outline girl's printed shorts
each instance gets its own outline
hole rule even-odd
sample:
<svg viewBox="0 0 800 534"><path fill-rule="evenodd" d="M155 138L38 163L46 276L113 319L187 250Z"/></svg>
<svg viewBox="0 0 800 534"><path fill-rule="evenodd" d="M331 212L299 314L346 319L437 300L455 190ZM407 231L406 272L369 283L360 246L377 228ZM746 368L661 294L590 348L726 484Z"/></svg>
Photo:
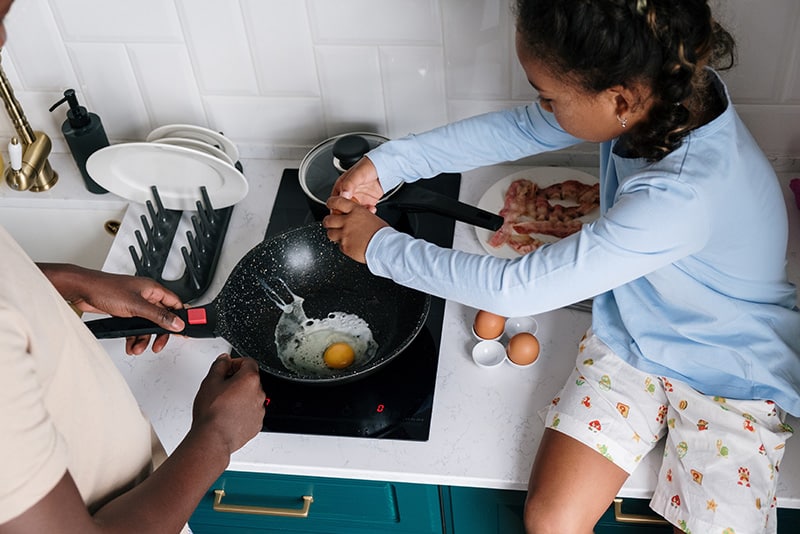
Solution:
<svg viewBox="0 0 800 534"><path fill-rule="evenodd" d="M772 401L754 400L737 400L704 395L678 380L648 374L637 370L617 356L589 330L581 341L576 366L566 385L546 410L545 426L566 434L598 452L627 472L632 473L644 456L666 435L664 455L655 492L649 507L684 532L734 534L776 532L776 494L779 465L784 452L785 442L793 431L784 421L785 414Z"/></svg>

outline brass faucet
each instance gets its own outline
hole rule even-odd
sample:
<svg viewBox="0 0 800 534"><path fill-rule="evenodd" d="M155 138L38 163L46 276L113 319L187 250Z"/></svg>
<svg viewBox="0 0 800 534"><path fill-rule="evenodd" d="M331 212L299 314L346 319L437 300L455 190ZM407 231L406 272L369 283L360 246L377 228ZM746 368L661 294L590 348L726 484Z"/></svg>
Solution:
<svg viewBox="0 0 800 534"><path fill-rule="evenodd" d="M10 118L18 135L22 153L21 165L10 165L5 172L6 181L13 190L23 191L42 192L50 189L58 181L58 174L52 169L48 160L52 145L49 137L43 132L33 130L27 120L21 106L17 100L0 63L0 94Z"/></svg>

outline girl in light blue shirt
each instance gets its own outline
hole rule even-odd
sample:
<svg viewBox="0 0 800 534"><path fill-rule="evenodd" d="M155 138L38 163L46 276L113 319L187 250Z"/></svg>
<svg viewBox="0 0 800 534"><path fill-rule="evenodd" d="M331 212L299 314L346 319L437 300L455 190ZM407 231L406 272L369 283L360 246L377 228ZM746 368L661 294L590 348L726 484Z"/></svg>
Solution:
<svg viewBox="0 0 800 534"><path fill-rule="evenodd" d="M679 528L701 532L773 531L777 469L790 428L782 423L783 411L800 416L800 321L794 286L788 282L785 269L788 232L785 204L773 169L737 115L724 85L713 69L732 66L733 39L712 17L706 0L519 0L516 5L518 58L539 99L535 104L476 117L381 145L339 179L327 206L339 212L324 219L328 234L348 256L367 264L372 272L421 291L507 316L537 314L594 296L593 319L588 345L618 374L658 389L652 408L630 390L596 388L594 406L608 405L610 409L585 429L577 412L558 411L559 421L573 420L574 432L549 421L532 473L525 518L528 532L589 532L618 491L641 453L637 447L644 431L632 425L638 409L653 410L660 427L648 430L647 451L666 433L668 457L681 459L679 465L665 461L652 507ZM398 183L509 161L583 142L600 143L600 217L571 236L512 260L443 249L392 229L373 213L379 197ZM743 451L732 471L714 467L711 457L696 457L697 449L719 452L719 442L738 444L725 450ZM675 391L694 391L703 406L701 424L684 417L688 397L674 398ZM631 458L611 458L608 447L595 447L599 425L606 441ZM728 491L726 483L738 488L746 471L749 494ZM568 383L561 398L578 395ZM579 354L579 364L595 359ZM761 451L770 439L774 450ZM687 439L680 429L696 431ZM752 413L763 408L763 418Z"/></svg>

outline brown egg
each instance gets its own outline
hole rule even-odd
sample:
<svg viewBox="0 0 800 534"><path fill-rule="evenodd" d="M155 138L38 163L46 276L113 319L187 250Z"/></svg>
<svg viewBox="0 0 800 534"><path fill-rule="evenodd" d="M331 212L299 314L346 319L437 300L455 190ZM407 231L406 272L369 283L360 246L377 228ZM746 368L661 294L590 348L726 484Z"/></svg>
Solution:
<svg viewBox="0 0 800 534"><path fill-rule="evenodd" d="M523 332L515 335L509 340L506 351L510 361L518 365L528 365L536 361L540 352L540 345L538 339L534 335L527 332Z"/></svg>
<svg viewBox="0 0 800 534"><path fill-rule="evenodd" d="M502 335L505 327L505 318L484 310L479 310L476 315L473 326L474 331L477 336L483 339L495 339Z"/></svg>

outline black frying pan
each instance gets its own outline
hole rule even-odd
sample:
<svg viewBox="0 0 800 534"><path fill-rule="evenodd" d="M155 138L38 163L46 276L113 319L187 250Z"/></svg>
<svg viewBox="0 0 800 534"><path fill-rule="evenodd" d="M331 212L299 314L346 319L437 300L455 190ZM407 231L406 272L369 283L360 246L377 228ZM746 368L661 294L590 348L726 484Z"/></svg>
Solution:
<svg viewBox="0 0 800 534"><path fill-rule="evenodd" d="M239 261L220 292L212 302L203 306L175 311L188 325L181 334L191 337L222 337L240 353L257 360L261 369L270 374L293 381L308 383L338 383L362 377L390 361L414 340L426 320L431 296L396 284L390 280L372 275L366 266L348 258L328 238L320 223L314 223L277 236L254 247ZM367 322L378 345L377 353L371 360L328 374L301 374L284 366L277 354L275 327L282 312L269 297L261 282L281 278L295 294L305 299L303 306L308 318L322 318L335 311L356 314ZM112 338L168 332L151 322L140 318L111 318L85 322L97 338ZM191 324L190 318L204 314L207 320L202 324Z"/></svg>

